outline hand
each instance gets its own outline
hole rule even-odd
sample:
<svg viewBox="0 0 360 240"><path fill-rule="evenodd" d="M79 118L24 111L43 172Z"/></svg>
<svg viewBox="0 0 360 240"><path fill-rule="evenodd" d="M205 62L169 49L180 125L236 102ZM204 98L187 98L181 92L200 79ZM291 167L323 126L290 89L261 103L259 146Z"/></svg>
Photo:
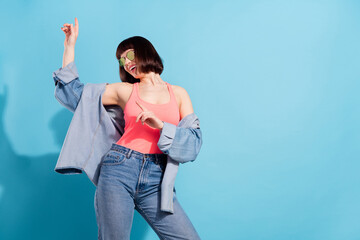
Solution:
<svg viewBox="0 0 360 240"><path fill-rule="evenodd" d="M136 119L136 123L140 119L143 125L145 123L149 126L153 128L160 129L162 129L164 124L158 117L156 117L154 113L148 110L138 102L136 100L137 105L142 109L142 112L140 112Z"/></svg>
<svg viewBox="0 0 360 240"><path fill-rule="evenodd" d="M64 47L66 48L69 47L75 47L75 45L78 35L79 30L79 26L77 18L75 18L75 26L72 24L65 23L63 26L65 27L61 27L61 30L64 31L65 35Z"/></svg>

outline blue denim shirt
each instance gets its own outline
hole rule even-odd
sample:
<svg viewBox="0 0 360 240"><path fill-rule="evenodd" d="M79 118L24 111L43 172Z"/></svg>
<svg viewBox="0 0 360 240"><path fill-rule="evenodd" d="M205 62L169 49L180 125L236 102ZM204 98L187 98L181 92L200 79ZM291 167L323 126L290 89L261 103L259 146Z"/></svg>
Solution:
<svg viewBox="0 0 360 240"><path fill-rule="evenodd" d="M124 132L125 123L123 112L120 106L114 105L108 105L104 106L101 99L107 83L94 84L92 83L84 84L80 82L76 66L74 61L63 68L60 68L53 73L53 78L55 82L55 98L64 106L74 114L65 138L55 169L56 172L63 174L78 174L85 172L96 187L99 176L99 169L102 159L108 151L113 143L118 141ZM159 149L164 153L168 155L167 163L161 186L161 210L168 212L173 213L173 191L176 191L174 185L179 163L191 162L195 160L200 150L202 143L202 135L199 120L195 113L191 113L182 119L177 126L164 121L164 126L160 133L158 144Z"/></svg>

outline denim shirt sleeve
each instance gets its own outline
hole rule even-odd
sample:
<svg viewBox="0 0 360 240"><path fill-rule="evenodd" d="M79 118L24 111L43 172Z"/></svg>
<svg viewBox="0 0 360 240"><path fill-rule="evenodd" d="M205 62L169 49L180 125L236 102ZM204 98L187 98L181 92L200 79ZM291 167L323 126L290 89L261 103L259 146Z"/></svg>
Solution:
<svg viewBox="0 0 360 240"><path fill-rule="evenodd" d="M169 155L172 159L180 163L191 162L195 160L200 150L202 143L202 134L198 122L194 123L191 127L187 128L176 126L170 123L164 122L164 126L160 132L160 137L158 142L158 146L160 150L164 153Z"/></svg>
<svg viewBox="0 0 360 240"><path fill-rule="evenodd" d="M71 112L75 112L75 110L79 102L84 86L84 84L80 82L77 69L74 61L70 62L72 63L67 64L64 68L60 68L53 73L53 77L55 85L55 97L59 102L61 104L71 111Z"/></svg>

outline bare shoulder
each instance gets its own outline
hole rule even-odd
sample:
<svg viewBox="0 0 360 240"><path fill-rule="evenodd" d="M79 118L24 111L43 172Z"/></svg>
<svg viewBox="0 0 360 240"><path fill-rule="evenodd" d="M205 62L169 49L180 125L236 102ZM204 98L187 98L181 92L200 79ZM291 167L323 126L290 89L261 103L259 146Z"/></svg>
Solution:
<svg viewBox="0 0 360 240"><path fill-rule="evenodd" d="M189 96L187 92L183 87L175 85L171 85L175 95L179 96L179 97L181 100L185 98L189 98Z"/></svg>
<svg viewBox="0 0 360 240"><path fill-rule="evenodd" d="M181 119L187 115L193 112L193 107L191 102L190 97L186 90L182 87L180 86L172 85L172 87L174 94L176 97L179 104Z"/></svg>
<svg viewBox="0 0 360 240"><path fill-rule="evenodd" d="M133 85L133 84L126 82L117 82L115 83L107 83L106 87L110 89L115 92L119 93L120 94L125 94L130 91L130 93Z"/></svg>
<svg viewBox="0 0 360 240"><path fill-rule="evenodd" d="M127 88L132 87L133 84L126 82L116 82L114 83L106 83L108 87L109 85L109 87L114 89L121 88Z"/></svg>
<svg viewBox="0 0 360 240"><path fill-rule="evenodd" d="M125 105L131 94L132 90L133 84L125 82L117 82L115 83L106 83L106 94L104 94L105 99L104 97L103 101L104 105L107 104L119 104L123 109Z"/></svg>

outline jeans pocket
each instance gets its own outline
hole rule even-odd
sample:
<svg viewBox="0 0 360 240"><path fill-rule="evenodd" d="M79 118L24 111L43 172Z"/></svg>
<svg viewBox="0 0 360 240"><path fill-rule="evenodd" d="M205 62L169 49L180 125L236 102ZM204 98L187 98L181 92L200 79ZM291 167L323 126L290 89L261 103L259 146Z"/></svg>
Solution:
<svg viewBox="0 0 360 240"><path fill-rule="evenodd" d="M101 164L102 165L119 165L123 163L124 163L127 158L126 157L123 153L117 151L111 150L103 157Z"/></svg>

